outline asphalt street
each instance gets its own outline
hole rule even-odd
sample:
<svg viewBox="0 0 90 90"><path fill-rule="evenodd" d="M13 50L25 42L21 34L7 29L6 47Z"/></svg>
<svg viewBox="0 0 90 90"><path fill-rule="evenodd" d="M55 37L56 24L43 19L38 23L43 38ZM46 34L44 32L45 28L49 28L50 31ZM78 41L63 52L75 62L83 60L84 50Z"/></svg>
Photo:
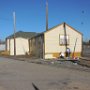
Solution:
<svg viewBox="0 0 90 90"><path fill-rule="evenodd" d="M44 65L31 63L24 61L20 61L12 59L4 58L0 57L0 90L35 90L33 86L33 84L37 86L38 89L39 87L39 90L90 90L90 72L81 71L72 69L64 68L62 68L52 67L48 65Z"/></svg>

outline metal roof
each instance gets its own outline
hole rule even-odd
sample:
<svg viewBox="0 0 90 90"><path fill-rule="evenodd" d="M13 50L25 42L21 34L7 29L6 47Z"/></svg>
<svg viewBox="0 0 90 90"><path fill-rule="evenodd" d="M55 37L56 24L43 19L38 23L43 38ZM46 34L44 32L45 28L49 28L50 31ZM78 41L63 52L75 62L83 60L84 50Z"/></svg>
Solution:
<svg viewBox="0 0 90 90"><path fill-rule="evenodd" d="M39 33L33 32L28 32L18 31L20 32L16 32L15 37L18 38L16 37L28 38L28 39L32 37L37 35ZM6 38L9 39L14 38L14 34L13 34L9 36Z"/></svg>

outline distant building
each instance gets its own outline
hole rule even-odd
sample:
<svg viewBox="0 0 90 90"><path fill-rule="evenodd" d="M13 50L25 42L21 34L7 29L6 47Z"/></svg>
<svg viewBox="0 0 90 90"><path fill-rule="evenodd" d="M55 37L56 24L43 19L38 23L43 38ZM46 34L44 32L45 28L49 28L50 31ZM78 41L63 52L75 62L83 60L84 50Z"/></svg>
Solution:
<svg viewBox="0 0 90 90"><path fill-rule="evenodd" d="M16 40L16 55L25 55L28 51L29 53L29 46L28 39L32 37L38 33L32 32L26 32L20 31L15 34ZM11 55L14 55L14 35L11 35L7 37L6 40L6 50L9 51L10 56Z"/></svg>
<svg viewBox="0 0 90 90"><path fill-rule="evenodd" d="M4 41L0 41L0 51L4 51L5 49L5 42Z"/></svg>
<svg viewBox="0 0 90 90"><path fill-rule="evenodd" d="M35 56L38 57L48 59L55 58L59 57L60 52L64 52L65 54L66 50L66 48L65 44L66 46L65 40L65 36L64 23L60 24L50 29L49 30L35 36L30 39L29 40L29 50L30 54ZM70 48L71 52L71 56L73 53L74 51L74 56L77 57L81 56L82 52L82 39L83 35L72 27L67 24L65 24L66 26L65 25L66 29L66 35L67 47ZM75 45L76 43L76 47Z"/></svg>

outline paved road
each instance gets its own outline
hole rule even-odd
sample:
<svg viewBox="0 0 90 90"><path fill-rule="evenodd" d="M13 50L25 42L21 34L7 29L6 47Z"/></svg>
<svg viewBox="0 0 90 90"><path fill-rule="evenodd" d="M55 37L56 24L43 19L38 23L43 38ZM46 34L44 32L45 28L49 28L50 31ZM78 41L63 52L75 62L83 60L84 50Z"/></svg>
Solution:
<svg viewBox="0 0 90 90"><path fill-rule="evenodd" d="M24 61L20 61L11 59L3 58L0 57L0 90L35 90L32 85L33 82L40 90L90 90L90 72L80 71L71 69L63 68L58 68L45 65L42 65L30 63Z"/></svg>

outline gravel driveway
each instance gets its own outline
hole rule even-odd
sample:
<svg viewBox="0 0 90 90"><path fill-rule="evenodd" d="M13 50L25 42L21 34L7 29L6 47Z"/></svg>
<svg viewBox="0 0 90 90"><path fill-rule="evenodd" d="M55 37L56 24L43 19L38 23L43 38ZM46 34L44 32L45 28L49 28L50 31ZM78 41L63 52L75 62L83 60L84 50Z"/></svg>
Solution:
<svg viewBox="0 0 90 90"><path fill-rule="evenodd" d="M29 63L25 61L21 61L5 58L0 58L0 90L35 90L32 84L33 83L41 90L90 90L90 72L83 71L79 70L70 69L68 68L52 67L48 65L43 65L39 64Z"/></svg>

